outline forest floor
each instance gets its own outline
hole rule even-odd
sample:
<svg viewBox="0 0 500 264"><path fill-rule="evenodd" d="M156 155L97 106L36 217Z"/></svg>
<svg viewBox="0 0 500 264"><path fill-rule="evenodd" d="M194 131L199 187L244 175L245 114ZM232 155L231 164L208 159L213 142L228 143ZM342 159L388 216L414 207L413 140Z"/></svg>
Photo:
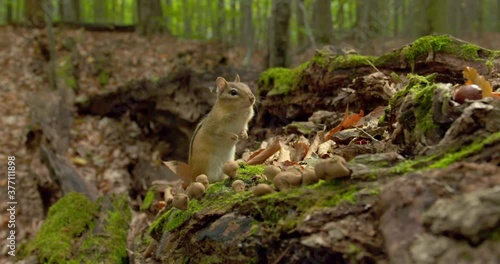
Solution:
<svg viewBox="0 0 500 264"><path fill-rule="evenodd" d="M16 239L17 245L32 237L44 221L44 208L37 187L40 177L34 175L48 175L47 169L40 161L39 154L33 152L27 145L32 124L28 103L36 93L49 90L47 74L48 39L41 30L5 27L0 29L0 62L3 66L0 78L0 113L1 118L0 143L0 158L2 171L6 171L8 156L16 156L16 198L17 203L16 220ZM78 61L78 91L75 101L83 101L90 96L111 91L132 81L147 79L154 80L167 75L182 63L193 66L198 72L210 72L220 63L239 68L245 55L245 49L229 47L216 43L202 43L195 41L181 40L166 36L160 36L147 39L132 33L100 33L77 30L63 30L57 32L56 54L62 57L69 54L68 45L75 41ZM127 117L117 120L95 116L79 116L73 108L76 118L71 130L72 139L68 153L70 159L85 178L103 192L120 193L127 193L130 179L121 179L122 175L129 175L126 161L141 155L155 156L149 143L128 143L138 140L139 128ZM8 237L8 227L9 215L7 203L0 203L1 220L0 238ZM489 48L498 48L500 44L500 36L488 36L471 41ZM0 263L14 263L13 259L8 256L7 240L1 239ZM257 71L263 70L263 52L255 52L251 65ZM401 42L407 43L406 38L385 43L384 51L401 46ZM7 189L7 180L5 176L0 181L0 188ZM294 64L310 59L307 55L301 55ZM0 201L7 201L7 193L3 190L0 194ZM113 137L113 133L121 130L130 134ZM141 201L136 201L135 206L140 205Z"/></svg>

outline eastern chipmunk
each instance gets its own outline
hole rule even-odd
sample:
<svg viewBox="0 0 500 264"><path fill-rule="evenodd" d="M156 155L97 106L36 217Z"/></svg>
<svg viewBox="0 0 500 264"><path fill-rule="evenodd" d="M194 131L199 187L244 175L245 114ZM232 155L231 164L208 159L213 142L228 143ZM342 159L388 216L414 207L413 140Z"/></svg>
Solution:
<svg viewBox="0 0 500 264"><path fill-rule="evenodd" d="M192 183L199 174L206 174L210 183L223 180L224 176L222 170L224 163L235 160L235 145L239 139L247 139L248 123L254 115L253 106L255 102L255 97L249 87L241 81L238 74L234 82L227 82L223 77L218 77L216 81L217 85L217 99L210 113L198 124L191 140L189 154L190 178Z"/></svg>

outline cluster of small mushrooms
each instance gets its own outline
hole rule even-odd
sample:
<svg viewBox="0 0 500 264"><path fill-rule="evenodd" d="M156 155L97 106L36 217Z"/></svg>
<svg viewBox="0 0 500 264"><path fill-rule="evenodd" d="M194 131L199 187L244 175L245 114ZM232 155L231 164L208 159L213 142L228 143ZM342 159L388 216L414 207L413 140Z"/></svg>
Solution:
<svg viewBox="0 0 500 264"><path fill-rule="evenodd" d="M274 187L265 183L260 183L248 189L256 196L261 196L275 192L275 190L280 191L285 191L295 187L317 183L321 179L327 181L350 176L352 171L346 167L346 162L344 158L340 156L335 155L328 159L319 161L313 168L309 167L303 168L299 165L290 166L283 170L279 167L274 165L268 165L264 171L264 175L267 180L273 182ZM172 206L184 211L188 209L188 205L189 199L196 199L200 200L208 187L209 183L207 176L203 174L196 177L196 181L190 184L185 193L179 193L173 196L169 190L165 190L165 201L172 201ZM233 180L232 184L232 188L235 193L246 191L247 188L245 182L237 178L238 162L232 161L224 164L223 168L223 172Z"/></svg>

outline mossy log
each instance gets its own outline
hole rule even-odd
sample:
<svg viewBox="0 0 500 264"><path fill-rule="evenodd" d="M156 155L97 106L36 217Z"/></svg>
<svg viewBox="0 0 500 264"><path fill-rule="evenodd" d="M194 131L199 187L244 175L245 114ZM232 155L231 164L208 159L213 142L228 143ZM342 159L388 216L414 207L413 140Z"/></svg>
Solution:
<svg viewBox="0 0 500 264"><path fill-rule="evenodd" d="M452 83L463 83L462 71L466 65L477 69L479 73L486 76L494 70L500 68L500 51L488 50L446 35L440 36L429 36L423 37L408 45L378 57L339 53L327 47L317 51L314 57L309 61L293 69L277 68L270 69L263 73L259 80L259 95L266 98L261 102L265 110L260 112L257 124L263 127L275 126L295 120L305 120L314 112L319 109L333 111L343 110L349 104L350 109L354 111L364 110L366 114L378 106L389 104L388 99L378 97L366 87L364 76L379 71L391 77L391 73L400 74L412 73L421 75L434 74L437 82Z"/></svg>
<svg viewBox="0 0 500 264"><path fill-rule="evenodd" d="M119 197L108 195L102 197L95 202L88 200L84 195L77 193L69 193L50 208L47 218L35 237L22 247L18 259L29 259L28 263L127 263L127 240L128 226L131 219L131 215L126 196Z"/></svg>

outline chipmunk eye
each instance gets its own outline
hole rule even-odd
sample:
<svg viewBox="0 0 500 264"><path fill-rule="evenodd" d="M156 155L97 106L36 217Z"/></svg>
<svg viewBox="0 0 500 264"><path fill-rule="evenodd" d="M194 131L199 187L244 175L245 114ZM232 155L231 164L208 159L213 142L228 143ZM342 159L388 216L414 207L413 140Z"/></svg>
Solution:
<svg viewBox="0 0 500 264"><path fill-rule="evenodd" d="M238 91L236 89L232 89L230 92L230 95L234 96L238 94Z"/></svg>

